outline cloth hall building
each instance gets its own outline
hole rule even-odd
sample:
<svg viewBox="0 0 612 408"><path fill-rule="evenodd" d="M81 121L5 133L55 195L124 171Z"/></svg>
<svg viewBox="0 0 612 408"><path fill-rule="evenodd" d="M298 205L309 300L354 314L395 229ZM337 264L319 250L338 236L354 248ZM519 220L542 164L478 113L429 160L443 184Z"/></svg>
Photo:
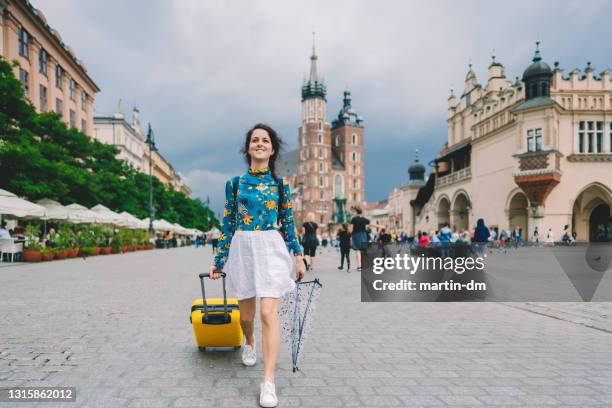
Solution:
<svg viewBox="0 0 612 408"><path fill-rule="evenodd" d="M578 241L612 241L612 83L610 69L597 74L589 62L583 71L575 69L565 74L556 61L552 69L541 57L537 46L532 62L525 70L521 80L510 81L506 78L503 65L493 59L488 69L487 84L480 85L471 66L466 76L463 94L458 98L452 93L448 100L448 140L431 164L433 169L426 181L424 168L419 162L411 165L410 182L389 194L389 217L390 227L410 233L435 230L446 222L460 230L474 227L477 218L483 218L488 226L512 230L518 226L523 232L523 239L531 239L537 226L541 240L545 239L550 227L554 240L560 240L564 226L568 225Z"/></svg>

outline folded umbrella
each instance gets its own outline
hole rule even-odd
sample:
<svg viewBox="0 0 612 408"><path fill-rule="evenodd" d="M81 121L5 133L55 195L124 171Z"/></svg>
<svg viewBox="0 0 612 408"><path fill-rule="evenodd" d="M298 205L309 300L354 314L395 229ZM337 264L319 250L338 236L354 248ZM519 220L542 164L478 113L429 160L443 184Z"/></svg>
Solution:
<svg viewBox="0 0 612 408"><path fill-rule="evenodd" d="M282 298L280 309L280 316L282 336L283 340L290 346L293 372L298 371L298 362L301 350L303 351L305 339L309 334L315 311L317 302L322 286L318 278L310 281L305 281L297 280L295 289L291 292Z"/></svg>

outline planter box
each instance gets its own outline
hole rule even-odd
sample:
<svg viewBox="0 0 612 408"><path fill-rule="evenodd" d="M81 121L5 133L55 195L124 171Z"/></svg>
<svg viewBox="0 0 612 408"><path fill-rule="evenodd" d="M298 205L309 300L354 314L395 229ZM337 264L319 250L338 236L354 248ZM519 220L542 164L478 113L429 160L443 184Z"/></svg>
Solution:
<svg viewBox="0 0 612 408"><path fill-rule="evenodd" d="M106 255L111 253L112 249L111 247L103 247L101 248L100 249L100 255Z"/></svg>
<svg viewBox="0 0 612 408"><path fill-rule="evenodd" d="M39 262L42 260L42 256L39 250L37 249L29 249L27 248L23 250L22 257L25 262Z"/></svg>
<svg viewBox="0 0 612 408"><path fill-rule="evenodd" d="M62 260L67 258L69 253L69 250L65 249L66 250L57 251L55 255L55 259Z"/></svg>
<svg viewBox="0 0 612 408"><path fill-rule="evenodd" d="M74 258L78 256L79 254L79 248L71 248L69 249L68 250L68 258Z"/></svg>
<svg viewBox="0 0 612 408"><path fill-rule="evenodd" d="M54 259L55 255L55 253L53 252L48 252L44 254L40 254L42 255L42 261L50 261Z"/></svg>

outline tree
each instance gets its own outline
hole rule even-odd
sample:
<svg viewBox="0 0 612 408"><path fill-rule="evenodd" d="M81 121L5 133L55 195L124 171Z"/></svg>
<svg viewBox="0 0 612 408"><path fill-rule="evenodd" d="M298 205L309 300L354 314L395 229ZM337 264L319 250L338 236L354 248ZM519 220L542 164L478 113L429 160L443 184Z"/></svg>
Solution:
<svg viewBox="0 0 612 408"><path fill-rule="evenodd" d="M149 176L135 170L125 162L116 158L119 151L116 147L102 143L73 128L69 128L57 113L37 113L25 96L20 82L15 78L11 65L0 57L0 187L33 201L43 198L50 198L65 205L76 202L87 207L102 204L117 212L126 211L140 218L148 217L149 189ZM191 228L197 228L205 231L218 224L213 212L199 199L193 199L180 192L162 184L158 179L153 178L155 216Z"/></svg>

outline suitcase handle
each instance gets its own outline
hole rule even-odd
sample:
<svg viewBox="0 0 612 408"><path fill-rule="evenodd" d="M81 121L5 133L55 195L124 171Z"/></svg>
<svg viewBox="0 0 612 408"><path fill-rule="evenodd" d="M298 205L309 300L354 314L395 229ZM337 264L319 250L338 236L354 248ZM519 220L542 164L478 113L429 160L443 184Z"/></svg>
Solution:
<svg viewBox="0 0 612 408"><path fill-rule="evenodd" d="M206 301L204 281L204 278L209 277L211 273L200 273L199 276L200 280L203 299L203 306L204 314L203 321L206 320L206 321L210 320L209 315L208 305ZM228 320L229 316L229 312L227 303L226 286L225 281L226 273L222 271L220 274L222 278L223 288L223 298L224 316L224 320Z"/></svg>

